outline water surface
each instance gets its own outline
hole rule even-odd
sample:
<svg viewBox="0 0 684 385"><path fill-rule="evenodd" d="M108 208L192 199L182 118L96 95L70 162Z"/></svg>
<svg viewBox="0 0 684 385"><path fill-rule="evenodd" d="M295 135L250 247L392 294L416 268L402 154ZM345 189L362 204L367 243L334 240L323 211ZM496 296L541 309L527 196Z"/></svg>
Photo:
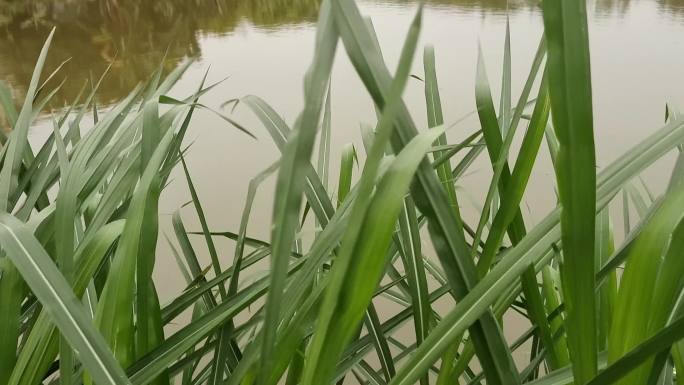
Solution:
<svg viewBox="0 0 684 385"><path fill-rule="evenodd" d="M46 71L71 58L62 72L68 79L50 107L57 109L72 101L87 79L98 77L108 65L112 67L100 90L98 104L103 107L120 99L137 84L144 81L161 62L167 71L188 60L195 62L172 92L176 97L192 94L209 68L209 82L229 78L203 99L206 104L218 108L224 101L251 93L263 97L291 123L302 108L302 77L311 59L318 0L175 0L155 1L117 0L24 1L0 2L0 78L8 80L18 99L25 93L34 61L50 28L57 27ZM599 168L607 164L662 124L665 102L684 107L684 0L595 0L589 7L596 136ZM446 122L454 122L474 110L474 78L478 44L482 47L494 95L499 93L503 42L506 20L510 19L513 61L513 95L518 95L542 32L540 9L536 1L464 0L437 0L427 1L421 43L435 45L439 81ZM236 230L249 180L279 157L278 151L256 119L240 105L232 114L258 136L258 142L236 131L210 113L198 113L187 141L193 143L187 160L211 226L219 230ZM373 106L340 47L332 78L333 129L331 192L336 190L336 167L341 146L352 141L361 150L359 124L374 122ZM417 3L411 1L362 1L362 12L372 17L387 62L394 66ZM531 178L524 216L532 224L556 205L552 171L545 146ZM472 221L488 185L491 171L484 156L458 184L465 215ZM162 300L170 298L183 286L165 242L161 240L157 272ZM273 182L268 181L258 196L249 235L269 239ZM169 214L191 199L180 172L162 197L162 229L171 234ZM426 124L422 82L411 80L404 95L420 128ZM477 122L472 116L447 132L454 142L477 129ZM668 170L658 168L647 175L647 183L657 190ZM232 243L219 241L225 267L230 265ZM182 210L189 229L198 229L196 218L189 206ZM413 73L422 77L422 53L415 60ZM46 131L39 126L30 134L37 139ZM200 238L195 247L203 249ZM305 230L305 239L313 230Z"/></svg>

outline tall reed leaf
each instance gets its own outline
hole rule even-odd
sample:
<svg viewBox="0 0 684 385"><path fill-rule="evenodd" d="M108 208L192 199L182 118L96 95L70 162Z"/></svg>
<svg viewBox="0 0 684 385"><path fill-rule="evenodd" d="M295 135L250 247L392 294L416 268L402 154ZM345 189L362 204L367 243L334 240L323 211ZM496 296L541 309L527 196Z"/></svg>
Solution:
<svg viewBox="0 0 684 385"><path fill-rule="evenodd" d="M122 384L131 384L112 354L101 335L94 329L84 309L52 261L50 257L24 224L7 214L0 214L0 236L2 240L3 250L16 266L50 315L64 336L78 354L79 359L98 383L111 385Z"/></svg>
<svg viewBox="0 0 684 385"><path fill-rule="evenodd" d="M331 280L325 294L316 326L316 330L306 357L302 380L302 384L309 385L327 382L331 376L339 355L357 328L372 293L364 285L357 288L348 284L365 276L365 281L373 283L373 289L380 276L378 266L384 267L386 261L379 259L385 255L387 244L383 245L382 231L387 230L381 226L376 229L368 227L367 232L379 231L378 244L369 243L365 244L360 241L364 236L362 227L369 216L367 211L371 209L371 196L382 157L392 132L394 115L400 102L402 93L407 80L419 33L422 14L421 8L413 20L405 41L396 75L392 85L392 102L385 106L379 121L377 132L366 161L359 184L359 197L354 201L348 227L342 239L342 245L331 274ZM367 266L368 272L357 269L364 257L367 263L372 263L372 258L381 261ZM392 217L389 228L393 228L396 217ZM357 298L352 295L354 289L358 292ZM391 229L386 235L391 237Z"/></svg>
<svg viewBox="0 0 684 385"><path fill-rule="evenodd" d="M22 384L33 384L39 382L43 375L57 355L58 351L58 331L51 321L47 311L42 311L38 316L18 356L16 364L10 378L9 383L13 385ZM113 244L119 237L123 229L124 221L120 220L108 224L100 228L94 236L88 241L81 242L76 250L74 258L76 262L73 285L73 291L76 297L82 297L86 289L87 284L92 280L98 268Z"/></svg>
<svg viewBox="0 0 684 385"><path fill-rule="evenodd" d="M477 274L467 245L460 229L462 225L461 219L454 215L440 182L428 162L422 162L417 172L417 179L412 188L416 206L428 218L430 234L441 262L449 280L450 289L456 298L463 298L477 281ZM390 89L391 77L377 46L373 32L363 20L355 3L351 0L335 0L336 11L335 15L347 53L375 103L381 106L385 105ZM481 363L487 370L488 379L494 384L515 384L519 382L516 370L500 329L491 313L487 313L470 330L476 345ZM400 149L418 133L405 105L402 104L395 122L396 129L391 142L396 151Z"/></svg>
<svg viewBox="0 0 684 385"><path fill-rule="evenodd" d="M684 201L684 184L670 193L638 237L630 252L621 281L615 306L615 311L608 342L609 362L615 361L628 351L664 327L680 293L681 287L678 277L684 274L684 265L681 258L676 256L681 250L681 229L684 225L679 225L684 215L680 209ZM636 384L645 383L648 377L651 363L646 363L618 383L620 384ZM644 290L645 287L653 289Z"/></svg>
<svg viewBox="0 0 684 385"><path fill-rule="evenodd" d="M428 127L436 127L444 124L442 108L437 79L434 48L428 45L424 51L425 91L428 121ZM439 178L443 185L447 194L450 203L457 217L460 217L460 210L458 204L453 177L451 171L449 162L445 162L437 167ZM446 133L439 137L435 144L444 146L447 145ZM436 151L434 155L435 160L447 154L448 150Z"/></svg>
<svg viewBox="0 0 684 385"><path fill-rule="evenodd" d="M130 304L135 304L135 287L136 265L146 262L137 259L150 258L149 247L154 236L156 244L156 207L161 189L158 173L174 134L174 129L168 129L151 157L136 189L130 204L131 215L127 218L121 241L112 261L112 265L106 285L103 290L97 310L96 323L112 348L118 360L126 367L134 361L134 340L136 332L134 325L133 308ZM145 300L142 296L138 300Z"/></svg>
<svg viewBox="0 0 684 385"><path fill-rule="evenodd" d="M596 203L596 166L593 131L592 97L586 4L583 0L558 1L554 0L543 0L544 25L548 48L549 87L553 122L559 145L555 168L562 212L561 217L563 256L561 271L565 306L567 315L566 328L575 381L576 385L583 385L597 373L596 301L595 297L594 258Z"/></svg>
<svg viewBox="0 0 684 385"><path fill-rule="evenodd" d="M45 42L37 60L24 102L14 124L10 139L3 148L4 158L0 172L0 212L11 212L10 198L18 184L18 175L25 151L31 151L28 141L28 131L34 116L33 103L39 83L41 73L54 32L54 28ZM0 280L0 306L3 310L0 315L0 368L0 382L7 381L10 374L16 358L16 348L19 336L19 326L18 322L24 286L19 275L10 261L0 254L0 268L2 268L3 274ZM10 113L11 119L14 114Z"/></svg>
<svg viewBox="0 0 684 385"><path fill-rule="evenodd" d="M284 290L288 262L294 239L305 181L305 169L310 166L310 159L326 91L328 85L338 38L337 31L332 18L330 0L324 0L320 10L314 57L305 79L305 108L297 119L294 130L290 133L287 144L284 150L278 175L274 206L272 240L272 253L271 286L266 302L263 335L261 376L259 381L263 382L275 363L273 352L275 344L275 333L279 324L283 290Z"/></svg>

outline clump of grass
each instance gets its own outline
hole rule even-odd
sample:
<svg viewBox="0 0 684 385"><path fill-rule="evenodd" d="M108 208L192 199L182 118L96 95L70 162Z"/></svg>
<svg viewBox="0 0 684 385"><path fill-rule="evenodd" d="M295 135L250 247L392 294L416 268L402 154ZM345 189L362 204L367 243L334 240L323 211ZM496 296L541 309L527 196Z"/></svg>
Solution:
<svg viewBox="0 0 684 385"><path fill-rule="evenodd" d="M424 50L424 81L429 127L417 127L401 97L416 53L422 18L421 6L409 28L396 72L392 74L385 63L373 29L352 0L326 0L321 4L315 53L305 80L305 105L292 128L266 102L255 96L242 97L240 105L253 111L282 153L281 159L254 178L249 187L239 230L219 231L209 225L183 157L183 140L202 95L214 86L202 84L182 101L165 95L189 65L183 65L162 79L161 67L145 84L102 114L93 103L97 83L52 121L54 131L35 153L28 143L29 127L54 94L39 83L52 34L41 52L21 111L16 111L4 84L0 100L13 130L2 146L0 176L0 384L76 383L115 384L330 384L342 381L390 385L467 383L472 384L675 384L675 370L684 371L681 342L684 332L681 310L684 239L683 120L669 106L665 125L595 175L588 40L584 1L544 1L545 32L519 99L512 99L509 37L507 31L499 112L495 108L483 60L478 66L475 94L480 124L463 143L447 142L433 48ZM336 192L329 189L331 114L330 74L337 49L344 49L379 111L375 129L364 131L365 158L351 144L343 150ZM157 254L159 225L158 202L171 171L181 163L201 229L188 232L178 211L173 216L172 250L188 287L168 304L160 304L152 274ZM559 206L535 224L524 219L520 205L544 138L556 171ZM492 176L479 220L471 224L461 216L455 183L485 149L492 165ZM246 232L258 184L276 172L277 176L271 240L254 239ZM642 195L633 184L642 171L673 151L680 151L666 190L659 196ZM628 214L633 203L639 216L638 223L625 223L626 237L617 244L608 207L622 203ZM517 311L529 321L529 330L514 339L503 334L507 313ZM309 245L296 239L307 215L315 216L316 236ZM266 259L271 263L267 274L255 280L240 279L242 271ZM215 236L235 240L231 263L214 243ZM192 308L193 318L168 336L164 327ZM212 265L201 266L192 243L206 242ZM383 301L394 301L402 310L382 315L375 306ZM407 323L414 328L410 342L399 340L396 332ZM523 346L531 346L527 365L514 362ZM319 127L321 131L317 167L310 163ZM434 303L450 296L456 305L444 312ZM91 108L95 119L92 129L80 129ZM511 153L512 140L522 136L519 152ZM248 130L224 115L224 119L250 136Z"/></svg>

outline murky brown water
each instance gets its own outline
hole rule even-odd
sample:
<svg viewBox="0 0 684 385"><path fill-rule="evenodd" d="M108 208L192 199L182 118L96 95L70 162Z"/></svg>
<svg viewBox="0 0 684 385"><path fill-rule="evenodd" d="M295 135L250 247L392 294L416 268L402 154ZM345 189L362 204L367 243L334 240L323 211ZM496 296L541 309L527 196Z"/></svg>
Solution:
<svg viewBox="0 0 684 385"><path fill-rule="evenodd" d="M7 79L19 98L25 92L33 63L50 27L57 25L56 37L52 46L48 70L67 58L72 58L63 71L69 78L52 107L58 108L74 97L87 77L97 77L109 63L113 68L100 91L100 105L114 102L154 70L168 51L164 65L168 70L187 60L196 60L172 93L179 96L193 92L209 66L209 82L231 77L203 99L206 104L218 108L223 101L253 93L267 100L291 123L302 107L302 78L311 57L318 0L172 0L148 2L129 0L88 0L52 1L29 0L0 3L0 78ZM598 163L602 167L658 127L663 120L665 102L684 107L684 0L596 0L590 3L590 31ZM514 96L519 92L542 30L540 11L536 2L488 0L428 0L423 24L422 41L436 47L438 76L447 124L474 110L474 78L478 40L482 46L494 95L498 93L504 32L507 14L511 22ZM280 156L265 131L245 108L238 107L234 115L260 138L257 142L225 125L221 120L207 113L198 113L187 141L194 141L187 160L211 226L219 230L237 230L249 179ZM360 146L359 123L375 121L371 102L342 51L338 52L332 80L333 129L331 191L335 191L336 167L342 145L351 141ZM388 63L395 63L408 25L416 8L414 1L361 1L362 10L372 18ZM535 222L556 204L552 174L546 149L542 149L525 200L529 209L524 213L529 224ZM459 183L465 215L473 219L491 176L485 157ZM250 236L269 238L273 182L269 180L259 192L250 227ZM174 296L183 285L163 240L156 272L163 301ZM163 196L162 213L169 214L191 198L180 172ZM422 83L411 81L404 95L419 125L426 125ZM471 117L447 133L453 141L475 131L478 122ZM655 170L647 175L647 182L657 190L668 170ZM225 267L230 265L233 244L219 240ZM182 210L189 229L199 228L191 207ZM416 57L413 73L422 75L422 56ZM171 235L170 216L162 218L163 229ZM38 141L42 133L39 126L31 133ZM202 251L202 240L197 238L196 247Z"/></svg>

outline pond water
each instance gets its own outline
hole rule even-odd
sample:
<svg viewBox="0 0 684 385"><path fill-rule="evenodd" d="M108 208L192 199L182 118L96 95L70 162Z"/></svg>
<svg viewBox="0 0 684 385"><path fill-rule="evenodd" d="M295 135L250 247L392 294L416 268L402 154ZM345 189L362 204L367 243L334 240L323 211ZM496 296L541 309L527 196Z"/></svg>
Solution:
<svg viewBox="0 0 684 385"><path fill-rule="evenodd" d="M52 25L57 27L46 72L71 57L64 69L67 80L51 107L60 108L73 99L87 78L96 77L111 63L112 69L101 88L98 103L103 106L117 101L152 72L163 59L167 71L189 59L195 62L171 93L176 96L192 94L209 68L208 82L229 78L202 100L217 109L224 101L252 93L265 99L291 123L302 108L302 79L311 59L318 0L177 0L153 1L117 0L73 0L65 1L29 0L0 3L0 78L6 79L19 99L25 92L37 53ZM589 8L596 137L599 167L603 167L662 124L665 102L684 107L684 0L594 0ZM514 98L520 90L542 32L541 16L538 2L491 0L433 0L426 3L421 43L435 46L440 87L447 124L474 111L474 80L478 42L482 47L495 99L499 89L506 18L510 18ZM211 226L218 230L237 230L249 180L280 156L263 128L244 106L230 113L259 137L256 141L230 127L212 113L198 113L187 141L193 143L187 160ZM372 104L340 46L332 78L333 132L331 158L331 191L335 191L336 167L342 145L353 141L361 149L359 124L375 122ZM393 67L417 4L412 1L361 1L362 11L372 19L388 62ZM544 146L530 183L524 216L532 224L554 206L553 173ZM472 221L490 180L490 169L484 156L459 183L465 215ZM162 300L173 297L183 285L167 246L162 237L157 273ZM249 229L250 236L269 239L273 183L270 179L259 193ZM169 215L190 199L184 178L178 173L164 194L162 204L162 230L172 235ZM426 124L422 82L411 80L404 95L420 128ZM470 134L479 126L473 116L453 127L447 134L453 142ZM647 175L647 183L657 189L669 171L658 168ZM189 229L199 228L191 207L182 209ZM229 266L232 244L220 242L224 266ZM421 51L414 62L413 74L423 76ZM47 132L38 125L31 134L37 141ZM314 230L305 230L304 238ZM196 247L203 248L199 238Z"/></svg>

